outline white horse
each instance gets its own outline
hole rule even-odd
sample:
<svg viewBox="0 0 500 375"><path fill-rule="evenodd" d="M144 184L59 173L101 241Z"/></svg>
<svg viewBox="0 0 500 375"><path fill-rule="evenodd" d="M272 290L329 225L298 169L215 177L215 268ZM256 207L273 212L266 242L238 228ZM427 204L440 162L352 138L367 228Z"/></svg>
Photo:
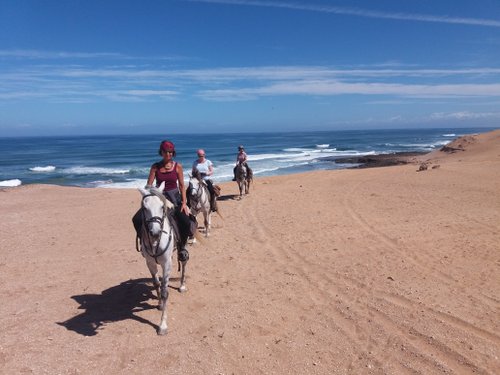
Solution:
<svg viewBox="0 0 500 375"><path fill-rule="evenodd" d="M162 311L161 320L157 332L160 336L167 333L167 310L166 305L168 297L168 284L170 275L172 268L172 256L177 247L176 236L168 217L167 217L174 208L173 204L165 198L161 191L155 188L147 189L139 188L142 195L141 211L142 222L140 246L140 250L145 259L150 272L153 278L153 282L157 292L158 300L158 309ZM179 291L184 293L187 289L185 283L185 270L187 261L179 262L181 273L181 278ZM158 265L160 265L163 271L161 279L158 274Z"/></svg>
<svg viewBox="0 0 500 375"><path fill-rule="evenodd" d="M249 194L250 184L253 179L253 174L248 166L244 163L238 163L236 167L236 181L238 185L240 193L239 198L241 199L244 194Z"/></svg>
<svg viewBox="0 0 500 375"><path fill-rule="evenodd" d="M211 214L210 197L210 193L206 184L199 176L193 175L189 181L189 197L191 210L191 214L196 217L200 212L203 213L205 229L205 237L209 236L211 225Z"/></svg>

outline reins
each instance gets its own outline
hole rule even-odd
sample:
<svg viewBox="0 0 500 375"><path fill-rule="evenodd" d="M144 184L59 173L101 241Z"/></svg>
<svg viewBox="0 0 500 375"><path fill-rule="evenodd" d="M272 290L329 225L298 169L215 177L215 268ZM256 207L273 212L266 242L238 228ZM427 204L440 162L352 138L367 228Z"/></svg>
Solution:
<svg viewBox="0 0 500 375"><path fill-rule="evenodd" d="M157 263L157 258L163 255L168 249L173 237L171 228L170 233L169 233L164 230L164 225L167 214L167 208L163 207L163 217L155 216L151 217L150 219L146 219L144 212L144 199L153 196L158 196L154 194L148 194L143 196L141 204L142 226L142 240L147 239L148 246L142 247L150 257L154 258ZM147 227L149 223L153 223L156 222L161 226L161 232L158 238L156 246L153 246L153 241L151 237ZM158 253L159 247L163 233L168 234L168 242L164 249ZM140 252L139 245L139 236L136 236L136 250Z"/></svg>
<svg viewBox="0 0 500 375"><path fill-rule="evenodd" d="M193 206L198 213L200 209L201 211L202 204L206 203L207 202L202 202L203 189L205 192L206 197L210 197L210 193L207 186L200 180L198 180L198 187L196 191L196 195L193 196L195 204L191 204L192 208ZM193 186L191 182L190 183L191 187L191 191L193 190L192 186ZM204 200L207 201L209 200Z"/></svg>

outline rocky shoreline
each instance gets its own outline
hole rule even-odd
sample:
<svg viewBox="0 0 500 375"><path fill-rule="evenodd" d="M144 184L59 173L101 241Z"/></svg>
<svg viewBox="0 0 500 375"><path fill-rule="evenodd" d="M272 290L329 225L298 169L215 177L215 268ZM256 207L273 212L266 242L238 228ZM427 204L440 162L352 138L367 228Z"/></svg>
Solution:
<svg viewBox="0 0 500 375"><path fill-rule="evenodd" d="M371 155L350 157L340 158L330 158L330 160L338 164L356 164L349 168L368 168L392 166L398 165L402 165L416 162L416 158L426 154L426 152L396 152L398 153L385 154Z"/></svg>

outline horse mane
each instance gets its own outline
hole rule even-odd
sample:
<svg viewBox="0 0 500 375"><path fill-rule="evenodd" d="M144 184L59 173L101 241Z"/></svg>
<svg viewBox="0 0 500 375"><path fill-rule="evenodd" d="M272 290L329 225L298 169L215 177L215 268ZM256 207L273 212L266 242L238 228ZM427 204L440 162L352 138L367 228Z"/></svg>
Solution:
<svg viewBox="0 0 500 375"><path fill-rule="evenodd" d="M166 198L161 191L161 190L155 187L153 187L149 189L149 191L152 195L156 196L161 199L167 209L171 209L174 208L174 205L168 200Z"/></svg>
<svg viewBox="0 0 500 375"><path fill-rule="evenodd" d="M197 180L201 182L202 178L201 179L201 174L199 170L196 169L192 171L192 177L197 179Z"/></svg>

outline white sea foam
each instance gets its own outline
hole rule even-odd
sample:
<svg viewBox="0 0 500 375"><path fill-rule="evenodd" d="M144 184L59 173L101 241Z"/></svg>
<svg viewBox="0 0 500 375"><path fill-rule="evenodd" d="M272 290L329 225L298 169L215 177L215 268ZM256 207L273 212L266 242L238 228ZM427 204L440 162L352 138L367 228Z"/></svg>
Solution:
<svg viewBox="0 0 500 375"><path fill-rule="evenodd" d="M30 168L29 169L30 171L35 172L52 172L56 170L56 167L54 166L51 165L47 166L38 166Z"/></svg>
<svg viewBox="0 0 500 375"><path fill-rule="evenodd" d="M102 188L110 188L131 189L135 189L140 187L144 187L146 183L146 179L132 179L123 182L119 182L105 181L95 181L95 187Z"/></svg>
<svg viewBox="0 0 500 375"><path fill-rule="evenodd" d="M436 142L432 145L435 146L443 146L451 142L447 141L439 141L437 142Z"/></svg>
<svg viewBox="0 0 500 375"><path fill-rule="evenodd" d="M452 133L448 134L443 134L444 137L456 137L456 134L455 133Z"/></svg>
<svg viewBox="0 0 500 375"><path fill-rule="evenodd" d="M256 175L268 172L272 172L280 169L280 167L276 167L272 168L266 168L255 170L253 171L254 175Z"/></svg>
<svg viewBox="0 0 500 375"><path fill-rule="evenodd" d="M283 149L283 151L288 152L305 152L310 151L313 149L299 148L287 148Z"/></svg>
<svg viewBox="0 0 500 375"><path fill-rule="evenodd" d="M440 140L442 141L438 141L431 143L415 143L401 144L398 146L402 147L411 148L415 148L423 150L431 150L439 146L447 145L450 142L446 140Z"/></svg>
<svg viewBox="0 0 500 375"><path fill-rule="evenodd" d="M255 155L249 155L248 158L249 161L257 161L269 159L273 159L286 158L290 156L291 155L285 154L257 154Z"/></svg>
<svg viewBox="0 0 500 375"><path fill-rule="evenodd" d="M317 148L321 149L325 149L329 147L331 145L327 144L317 144L316 147Z"/></svg>
<svg viewBox="0 0 500 375"><path fill-rule="evenodd" d="M77 167L72 167L64 169L62 172L66 174L75 174L79 175L82 174L98 174L105 175L122 174L126 174L130 173L130 169L107 168L99 167L89 167L79 166Z"/></svg>
<svg viewBox="0 0 500 375"><path fill-rule="evenodd" d="M22 183L22 181L18 179L9 179L11 180L6 180L0 181L0 187L13 187L20 186Z"/></svg>

